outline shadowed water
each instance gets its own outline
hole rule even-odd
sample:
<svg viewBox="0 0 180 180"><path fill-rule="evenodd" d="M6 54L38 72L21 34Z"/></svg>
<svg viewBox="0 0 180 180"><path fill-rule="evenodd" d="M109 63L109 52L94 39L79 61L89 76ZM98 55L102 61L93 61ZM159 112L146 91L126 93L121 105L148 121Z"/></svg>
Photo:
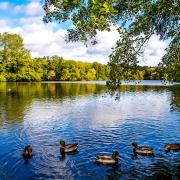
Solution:
<svg viewBox="0 0 180 180"><path fill-rule="evenodd" d="M101 180L106 179L110 180L127 179L179 179L180 175L180 152L165 153L163 147L165 143L180 143L180 86L150 86L153 82L148 81L149 86L137 85L139 86L121 86L118 92L113 95L109 94L105 85L101 84L65 83L0 83L0 180L41 179L54 179ZM103 166L95 164L95 158L98 153L110 153L115 150L119 151L120 155L120 160L117 166ZM149 157L133 156L131 143L135 141L142 145L150 146L154 148L155 157ZM59 139L63 139L68 142L79 142L79 150L74 154L61 156L59 149ZM26 144L31 144L33 148L33 156L26 165L21 155L23 149Z"/></svg>

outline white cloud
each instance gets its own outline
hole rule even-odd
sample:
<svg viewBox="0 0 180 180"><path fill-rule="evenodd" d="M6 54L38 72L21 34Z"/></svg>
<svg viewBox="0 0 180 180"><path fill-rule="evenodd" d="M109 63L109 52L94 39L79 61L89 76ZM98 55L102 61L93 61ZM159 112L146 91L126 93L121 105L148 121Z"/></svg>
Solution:
<svg viewBox="0 0 180 180"><path fill-rule="evenodd" d="M0 20L0 24L1 28L0 29L0 33L2 33L6 32L19 34L24 30L20 27L13 27L13 28L7 25L8 24L7 21L4 22ZM5 24L1 26L1 23Z"/></svg>
<svg viewBox="0 0 180 180"><path fill-rule="evenodd" d="M154 35L150 38L150 40L147 47L146 48L143 56L140 60L140 65L152 66L156 66L160 62L161 58L165 53L165 48L167 47L167 43L168 42L160 41L158 36Z"/></svg>
<svg viewBox="0 0 180 180"><path fill-rule="evenodd" d="M0 27L5 26L7 25L7 21L3 19L0 19Z"/></svg>
<svg viewBox="0 0 180 180"><path fill-rule="evenodd" d="M41 5L39 1L31 1L29 4L25 5L17 5L15 6L13 11L15 14L22 13L23 13L28 16L33 16L42 15L43 13L42 5Z"/></svg>
<svg viewBox="0 0 180 180"><path fill-rule="evenodd" d="M100 30L97 34L97 38L98 44L94 45L95 46L91 46L87 49L87 53L90 55L94 54L102 56L101 55L107 56L111 54L113 46L114 48L116 44L116 42L119 38L119 34L117 30L116 31L116 27L112 27L110 32L106 31L100 32Z"/></svg>
<svg viewBox="0 0 180 180"><path fill-rule="evenodd" d="M24 12L25 6L23 5L16 5L13 10L14 13L16 14Z"/></svg>
<svg viewBox="0 0 180 180"><path fill-rule="evenodd" d="M39 24L42 20L42 16L37 16L33 17L24 17L19 19L19 21L22 25L26 24L33 23Z"/></svg>
<svg viewBox="0 0 180 180"><path fill-rule="evenodd" d="M43 13L42 5L38 2L33 1L31 2L26 6L25 11L26 15L34 16L35 15L39 15Z"/></svg>
<svg viewBox="0 0 180 180"><path fill-rule="evenodd" d="M5 2L0 2L0 9L3 10L7 10L9 8L10 4L9 2L3 1Z"/></svg>

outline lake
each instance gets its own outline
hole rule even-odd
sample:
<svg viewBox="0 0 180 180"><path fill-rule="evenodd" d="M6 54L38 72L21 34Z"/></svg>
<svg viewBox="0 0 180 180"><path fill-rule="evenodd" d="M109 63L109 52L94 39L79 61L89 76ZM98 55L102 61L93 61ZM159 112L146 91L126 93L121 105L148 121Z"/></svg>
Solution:
<svg viewBox="0 0 180 180"><path fill-rule="evenodd" d="M140 85L121 85L119 91L113 93L108 91L107 87L101 82L90 83L76 82L69 83L58 82L26 83L0 83L0 180L53 179L61 179L94 180L143 179L179 179L180 175L180 152L175 152L165 153L163 148L165 143L180 143L180 85L165 86L158 81L142 81ZM111 153L116 150L120 153L120 160L118 166L107 166L97 165L95 162L96 155L103 153ZM153 147L155 155L154 157L133 156L131 144L132 142ZM63 139L68 143L78 142L79 146L78 150L75 154L63 156L60 155L59 140ZM26 144L31 144L33 148L33 156L26 165L21 155L22 151Z"/></svg>

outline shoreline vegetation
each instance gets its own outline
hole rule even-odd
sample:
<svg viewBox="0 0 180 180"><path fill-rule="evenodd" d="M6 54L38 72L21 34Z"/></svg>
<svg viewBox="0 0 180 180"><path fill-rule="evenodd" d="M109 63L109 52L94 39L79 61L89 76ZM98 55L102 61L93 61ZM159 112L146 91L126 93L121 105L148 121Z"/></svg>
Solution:
<svg viewBox="0 0 180 180"><path fill-rule="evenodd" d="M86 62L70 60L66 60L61 57L56 56L48 57L44 57L32 58L29 50L25 49L24 46L22 37L17 34L2 33L4 34L0 34L0 82L27 82L50 81L83 81L106 80L110 80L111 70L109 65L101 64L97 62L90 63ZM162 80L162 71L157 67L151 67L143 66L145 67L138 66L136 71L130 80ZM175 79L175 81L179 81L179 79Z"/></svg>

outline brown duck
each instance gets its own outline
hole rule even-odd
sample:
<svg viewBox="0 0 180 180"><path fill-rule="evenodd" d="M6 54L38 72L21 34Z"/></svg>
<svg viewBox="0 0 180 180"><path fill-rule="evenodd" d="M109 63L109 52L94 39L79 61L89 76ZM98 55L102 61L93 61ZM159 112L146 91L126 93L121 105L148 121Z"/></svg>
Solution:
<svg viewBox="0 0 180 180"><path fill-rule="evenodd" d="M180 144L176 143L178 144L165 144L165 146L164 146L166 151L168 151L172 150L176 151L180 150Z"/></svg>
<svg viewBox="0 0 180 180"><path fill-rule="evenodd" d="M22 153L22 155L24 158L28 158L32 156L32 149L31 145L27 145L24 149Z"/></svg>
<svg viewBox="0 0 180 180"><path fill-rule="evenodd" d="M153 148L144 146L138 146L138 144L134 142L132 143L133 149L134 154L137 154L145 156L153 156L154 155L153 152Z"/></svg>

